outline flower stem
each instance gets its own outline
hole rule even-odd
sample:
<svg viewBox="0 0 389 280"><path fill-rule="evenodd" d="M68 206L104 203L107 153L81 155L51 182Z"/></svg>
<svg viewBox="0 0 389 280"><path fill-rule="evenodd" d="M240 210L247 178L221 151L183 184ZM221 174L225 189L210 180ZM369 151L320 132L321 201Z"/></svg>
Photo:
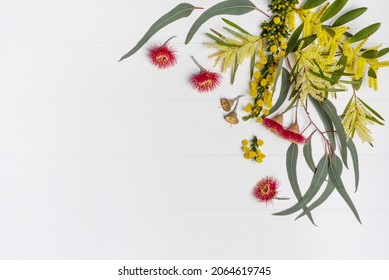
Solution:
<svg viewBox="0 0 389 280"><path fill-rule="evenodd" d="M270 18L270 15L269 15L260 9L256 7L256 10L260 12L267 17Z"/></svg>
<svg viewBox="0 0 389 280"><path fill-rule="evenodd" d="M195 60L194 56L191 56L192 59L195 63L200 69L202 72L205 71L206 71L204 67L198 63L196 59Z"/></svg>
<svg viewBox="0 0 389 280"><path fill-rule="evenodd" d="M310 124L314 126L315 128L314 132L310 135L311 137L314 133L318 132L322 137L326 143L326 147L327 153L328 154L331 152L333 155L335 152L334 148L331 144L329 140L325 135L327 132L327 131L325 132L321 131L318 127L313 121L310 115L310 114L307 109L306 105L302 105L310 122Z"/></svg>
<svg viewBox="0 0 389 280"><path fill-rule="evenodd" d="M167 43L174 38L178 37L175 35L166 40L166 41L163 45L169 44Z"/></svg>

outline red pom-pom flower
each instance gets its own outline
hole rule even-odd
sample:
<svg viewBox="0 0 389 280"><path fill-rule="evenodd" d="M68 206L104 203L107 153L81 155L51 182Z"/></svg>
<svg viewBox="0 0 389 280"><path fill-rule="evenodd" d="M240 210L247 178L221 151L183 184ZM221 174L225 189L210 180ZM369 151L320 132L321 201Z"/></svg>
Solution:
<svg viewBox="0 0 389 280"><path fill-rule="evenodd" d="M190 81L191 85L201 93L211 91L215 89L220 83L221 79L221 75L217 73L211 72L207 70L206 70L195 60L193 56L192 57L193 60L200 69L200 73L192 75L190 79Z"/></svg>
<svg viewBox="0 0 389 280"><path fill-rule="evenodd" d="M277 190L279 186L279 182L276 178L267 176L259 181L254 188L253 193L254 197L260 202L266 202L266 203L275 199L278 192Z"/></svg>
<svg viewBox="0 0 389 280"><path fill-rule="evenodd" d="M272 119L268 118L263 119L263 125L270 130L281 137L282 134L285 130L283 126L283 115L278 115Z"/></svg>
<svg viewBox="0 0 389 280"><path fill-rule="evenodd" d="M304 144L306 143L306 139L300 132L300 130L297 122L296 122L291 126L287 129L284 128L282 122L283 124L283 117L282 115L278 115L272 119L266 117L263 121L263 125L270 130L276 134L284 139L297 144Z"/></svg>
<svg viewBox="0 0 389 280"><path fill-rule="evenodd" d="M175 37L174 35L173 37L169 38L164 44L160 45L156 45L148 49L149 52L148 55L150 62L158 68L163 69L171 67L175 65L177 61L175 52L168 44L168 43L171 39Z"/></svg>

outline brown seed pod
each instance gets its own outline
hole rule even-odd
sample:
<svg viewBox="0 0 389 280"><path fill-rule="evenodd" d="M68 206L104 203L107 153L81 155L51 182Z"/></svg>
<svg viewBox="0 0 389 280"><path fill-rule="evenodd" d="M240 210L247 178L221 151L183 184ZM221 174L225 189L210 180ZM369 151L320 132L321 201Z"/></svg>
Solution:
<svg viewBox="0 0 389 280"><path fill-rule="evenodd" d="M224 117L224 118L228 123L233 124L238 124L239 122L239 120L235 111L234 111L230 113L225 116Z"/></svg>
<svg viewBox="0 0 389 280"><path fill-rule="evenodd" d="M224 111L229 112L231 109L235 101L234 99L221 98L220 101L221 106Z"/></svg>

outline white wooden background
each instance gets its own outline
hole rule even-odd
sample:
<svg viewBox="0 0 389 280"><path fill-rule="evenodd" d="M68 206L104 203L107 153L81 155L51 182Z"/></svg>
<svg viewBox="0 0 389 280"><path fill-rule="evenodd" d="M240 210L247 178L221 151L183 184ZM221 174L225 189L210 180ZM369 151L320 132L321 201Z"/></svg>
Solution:
<svg viewBox="0 0 389 280"><path fill-rule="evenodd" d="M161 43L173 34L179 37L171 42L178 51L178 66L164 71L158 70L147 61L145 49L119 64L117 60L132 47L154 21L181 1L83 0L52 1L46 0L0 0L0 259L297 259L361 259L389 258L389 216L388 127L374 127L375 149L356 141L360 153L361 175L360 191L353 193L353 173L345 173L345 182L363 220L363 225L358 224L340 196L335 194L313 214L319 227L313 227L306 218L294 222L294 217L273 217L271 213L289 206L295 201L279 201L267 206L257 203L251 196L252 186L265 175L275 175L282 181L281 196L293 197L288 182L285 167L285 153L289 144L275 137L253 122L231 127L223 120L218 101L221 96L230 97L247 92L247 70L240 71L236 84L231 87L226 74L221 86L211 94L200 95L188 86L188 78L197 69L190 59L193 54L205 68L213 67L207 56L210 52L201 45L205 38L203 34L209 27L222 27L221 21L216 18L197 34L190 45L182 44L189 26L200 13L196 10L192 16L158 33L152 41ZM383 28L370 40L389 46L388 34L389 24L387 1L349 1L347 9L368 4L369 10L354 27L361 28L375 21L383 22ZM389 70L383 69L379 72L380 91L374 92L366 89L361 96L389 120ZM242 159L239 141L254 134L261 136L265 141L264 151L268 156L261 166ZM229 17L253 32L264 18L260 13L253 12L243 18ZM308 171L301 162L301 185L309 183ZM194 5L208 7L218 2L193 0ZM260 7L266 10L266 1L253 1ZM346 102L348 97L340 96L340 104Z"/></svg>

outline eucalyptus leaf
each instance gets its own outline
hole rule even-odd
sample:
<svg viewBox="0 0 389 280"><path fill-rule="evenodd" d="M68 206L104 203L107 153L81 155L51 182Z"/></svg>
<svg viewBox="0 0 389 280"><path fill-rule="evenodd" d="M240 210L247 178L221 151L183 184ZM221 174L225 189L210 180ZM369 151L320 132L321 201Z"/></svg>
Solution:
<svg viewBox="0 0 389 280"><path fill-rule="evenodd" d="M288 70L286 68L282 67L281 83L281 87L278 98L276 102L273 106L269 111L269 115L275 112L283 105L285 100L286 100L290 87L290 83L289 74Z"/></svg>
<svg viewBox="0 0 389 280"><path fill-rule="evenodd" d="M326 153L319 162L311 182L309 188L301 199L299 199L297 203L291 207L278 213L274 213L273 215L289 215L294 213L298 211L302 208L306 208L306 206L313 198L317 194L328 175L328 171L329 159Z"/></svg>
<svg viewBox="0 0 389 280"><path fill-rule="evenodd" d="M313 159L312 152L312 136L310 136L307 140L306 144L304 145L303 150L304 157L309 168L315 173L316 167Z"/></svg>
<svg viewBox="0 0 389 280"><path fill-rule="evenodd" d="M324 13L320 20L320 22L324 22L332 18L333 17L341 11L348 1L349 0L336 0L330 5Z"/></svg>
<svg viewBox="0 0 389 280"><path fill-rule="evenodd" d="M297 172L296 168L297 166L298 152L298 148L297 144L293 143L289 146L289 147L287 151L286 158L286 164L289 181L291 185L293 191L298 201L302 198L302 196L298 182L297 177ZM315 223L311 214L312 213L308 213L307 215L312 224L315 225ZM304 210L306 210L306 207L303 207Z"/></svg>
<svg viewBox="0 0 389 280"><path fill-rule="evenodd" d="M330 178L329 177L327 185L325 189L319 198L310 205L309 205L307 209L302 212L296 219L296 220L305 215L309 213L326 201L330 195L331 195L335 188L335 187ZM341 164L339 164L335 166L339 174L342 174L343 169L343 165Z"/></svg>
<svg viewBox="0 0 389 280"><path fill-rule="evenodd" d="M335 156L334 159L336 160L331 160L329 168L329 176L335 187L352 211L359 223L361 223L361 220L355 206L347 192L341 178L341 174L339 172L337 168L337 165L342 165L341 161L339 157Z"/></svg>
<svg viewBox="0 0 389 280"><path fill-rule="evenodd" d="M323 108L331 120L336 130L340 142L341 148L340 146L341 156L344 164L348 169L347 156L347 140L343 125L340 118L337 113L337 111L334 105L328 100L323 104Z"/></svg>
<svg viewBox="0 0 389 280"><path fill-rule="evenodd" d="M365 39L373 34L380 28L381 24L382 23L375 23L364 28L358 32L353 36L349 39L349 41L350 43L354 43Z"/></svg>
<svg viewBox="0 0 389 280"><path fill-rule="evenodd" d="M330 143L334 150L336 149L336 143L334 133L334 127L330 118L326 112L324 110L322 106L318 101L311 97L310 96L310 100L317 112L322 122L327 133L328 138Z"/></svg>
<svg viewBox="0 0 389 280"><path fill-rule="evenodd" d="M347 146L350 152L352 158L354 171L355 179L355 192L357 192L359 184L359 162L357 150L355 145L351 138L348 140Z"/></svg>
<svg viewBox="0 0 389 280"><path fill-rule="evenodd" d="M327 0L308 0L303 4L302 9L311 9L316 7L324 3Z"/></svg>
<svg viewBox="0 0 389 280"><path fill-rule="evenodd" d="M349 11L337 18L335 22L331 25L334 27L343 25L355 19L365 13L367 9L366 7L360 7L362 8L357 8Z"/></svg>
<svg viewBox="0 0 389 280"><path fill-rule="evenodd" d="M190 16L194 9L199 9L199 8L187 3L181 3L164 15L157 20L149 29L144 35L141 39L130 51L120 58L119 62L129 57L135 53L157 32L164 27L177 20L186 17Z"/></svg>
<svg viewBox="0 0 389 280"><path fill-rule="evenodd" d="M215 5L211 7L202 13L198 19L194 22L187 35L185 42L185 44L188 44L199 29L203 24L211 18L215 16L227 14L230 15L242 15L250 12L256 9L256 7L251 1L247 0L226 0Z"/></svg>

